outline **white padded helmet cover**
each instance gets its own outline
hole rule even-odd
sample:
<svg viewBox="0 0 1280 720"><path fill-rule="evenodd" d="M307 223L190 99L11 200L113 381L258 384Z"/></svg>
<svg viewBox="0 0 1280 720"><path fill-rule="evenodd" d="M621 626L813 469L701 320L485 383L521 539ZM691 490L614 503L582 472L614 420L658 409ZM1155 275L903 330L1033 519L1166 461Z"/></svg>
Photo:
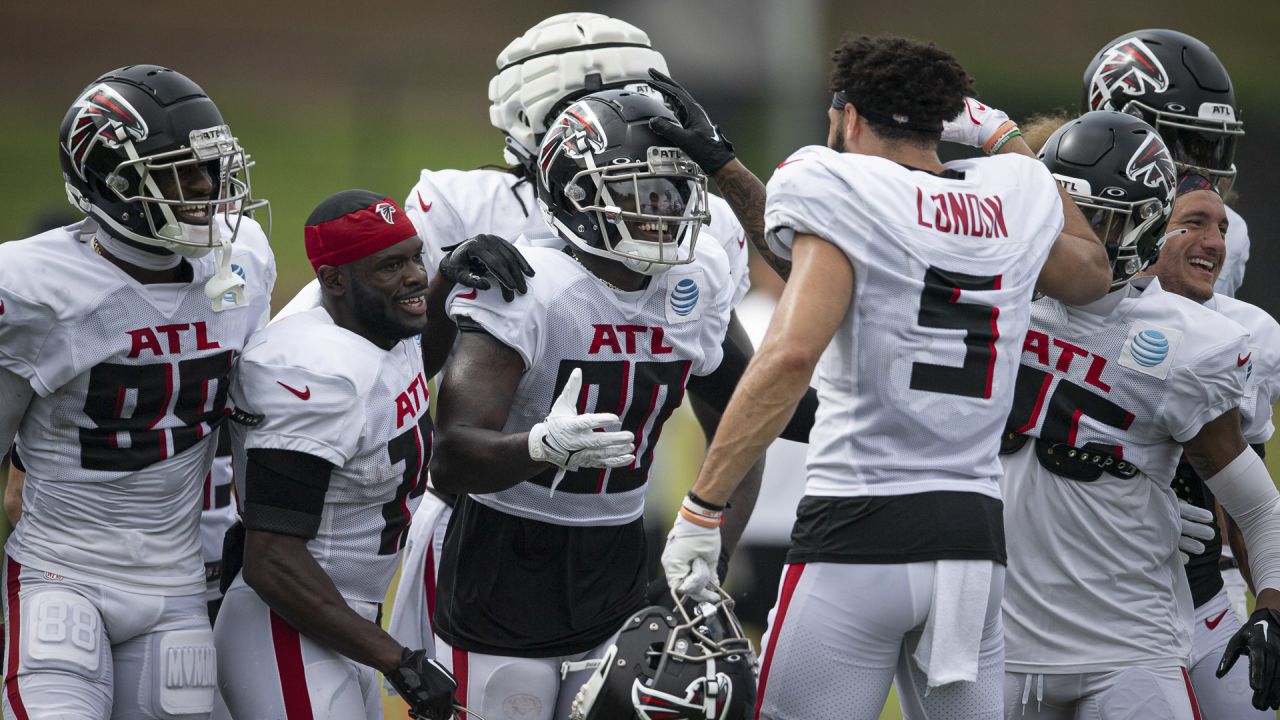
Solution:
<svg viewBox="0 0 1280 720"><path fill-rule="evenodd" d="M587 75L598 74L604 87L631 82L647 82L649 67L668 73L666 62L661 54L651 48L647 34L627 22L596 13L575 12L556 15L542 21L511 42L497 57L498 74L489 83L490 121L532 155L538 152L538 138L547 130L545 123L552 108L565 98L584 90Z"/></svg>

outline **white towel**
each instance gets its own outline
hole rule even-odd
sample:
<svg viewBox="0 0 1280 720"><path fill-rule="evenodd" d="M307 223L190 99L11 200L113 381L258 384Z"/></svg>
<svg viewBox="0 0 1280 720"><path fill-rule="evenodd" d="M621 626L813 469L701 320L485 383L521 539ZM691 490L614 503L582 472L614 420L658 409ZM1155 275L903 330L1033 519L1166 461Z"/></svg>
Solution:
<svg viewBox="0 0 1280 720"><path fill-rule="evenodd" d="M927 677L928 688L933 688L959 681L975 682L977 677L979 647L983 631L991 588L993 562L984 560L942 560L935 563L934 585L931 607L918 645L913 657Z"/></svg>

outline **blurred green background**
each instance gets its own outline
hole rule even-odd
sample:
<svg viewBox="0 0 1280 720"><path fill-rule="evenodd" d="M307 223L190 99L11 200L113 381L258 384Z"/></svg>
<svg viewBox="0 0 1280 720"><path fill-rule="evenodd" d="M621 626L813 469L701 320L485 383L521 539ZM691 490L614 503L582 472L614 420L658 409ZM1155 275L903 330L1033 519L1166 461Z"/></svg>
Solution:
<svg viewBox="0 0 1280 720"><path fill-rule="evenodd" d="M573 4L542 0L479 0L469 3L397 0L274 2L224 0L215 4L61 1L9 2L0 7L0 62L6 81L0 128L7 152L0 166L0 241L26 236L38 217L71 212L62 189L56 146L58 125L69 103L97 74L124 64L153 63L175 67L203 85L257 163L252 175L256 195L272 200L279 278L273 304L280 307L311 275L302 251L302 221L319 200L340 189L363 186L403 200L421 168L468 168L501 161L501 136L488 123L487 87L498 51L532 24L553 13L585 9L621 17L645 29L670 66L732 137L744 161L766 180L772 168L797 146L825 142L827 55L842 34L891 32L933 41L954 53L978 81L980 96L1020 119L1031 113L1077 106L1084 67L1105 42L1128 30L1162 25L1194 34L1214 48L1232 75L1248 133L1240 145L1239 209L1249 222L1254 247L1241 297L1277 314L1280 296L1272 290L1280 258L1271 236L1280 219L1280 176L1265 163L1280 154L1279 3L1181 0L1160 3L1028 2L998 5L950 2L872 3L823 0L656 0ZM702 446L697 427L684 415L670 425L663 442L675 460L663 469L656 507L691 484Z"/></svg>

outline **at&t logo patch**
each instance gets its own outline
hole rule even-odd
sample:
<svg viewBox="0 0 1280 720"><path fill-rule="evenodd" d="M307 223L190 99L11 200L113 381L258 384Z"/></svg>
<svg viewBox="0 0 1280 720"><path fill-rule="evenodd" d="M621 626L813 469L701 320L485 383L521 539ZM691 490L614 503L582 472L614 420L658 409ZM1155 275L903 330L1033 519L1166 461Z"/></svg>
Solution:
<svg viewBox="0 0 1280 720"><path fill-rule="evenodd" d="M667 272L668 296L666 307L666 316L669 323L678 323L687 322L698 319L701 314L701 296L704 280L701 271L689 273L677 273L673 271Z"/></svg>
<svg viewBox="0 0 1280 720"><path fill-rule="evenodd" d="M1132 326L1119 360L1119 365L1162 379L1166 378L1181 337L1181 331L1156 326L1140 321Z"/></svg>

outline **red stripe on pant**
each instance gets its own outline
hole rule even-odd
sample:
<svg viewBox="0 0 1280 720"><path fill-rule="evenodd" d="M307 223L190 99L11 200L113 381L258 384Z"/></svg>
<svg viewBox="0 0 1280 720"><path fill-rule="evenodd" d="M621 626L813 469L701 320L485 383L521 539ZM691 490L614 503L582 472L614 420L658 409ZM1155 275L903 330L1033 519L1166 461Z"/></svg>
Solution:
<svg viewBox="0 0 1280 720"><path fill-rule="evenodd" d="M452 652L452 668L457 684L455 696L459 704L465 707L470 707L469 699L467 694L468 674L468 653L453 647ZM458 712L458 720L467 720L470 714Z"/></svg>
<svg viewBox="0 0 1280 720"><path fill-rule="evenodd" d="M1180 668L1186 688L1192 711L1193 720L1202 720L1202 716L1198 704L1188 673L1185 667Z"/></svg>
<svg viewBox="0 0 1280 720"><path fill-rule="evenodd" d="M19 596L20 590L20 576L21 566L11 558L7 558L7 594L9 606L8 625L6 629L8 646L7 671L4 681L6 694L12 711L17 720L30 720L20 695L18 672L20 661L21 613Z"/></svg>
<svg viewBox="0 0 1280 720"><path fill-rule="evenodd" d="M303 661L299 634L295 629L273 611L269 611L272 639L283 697L286 720L314 720Z"/></svg>
<svg viewBox="0 0 1280 720"><path fill-rule="evenodd" d="M765 660L760 673L755 711L753 716L754 720L759 720L771 667L776 651L776 647L791 600L805 567L803 563L787 565L782 584L777 613L770 634Z"/></svg>

